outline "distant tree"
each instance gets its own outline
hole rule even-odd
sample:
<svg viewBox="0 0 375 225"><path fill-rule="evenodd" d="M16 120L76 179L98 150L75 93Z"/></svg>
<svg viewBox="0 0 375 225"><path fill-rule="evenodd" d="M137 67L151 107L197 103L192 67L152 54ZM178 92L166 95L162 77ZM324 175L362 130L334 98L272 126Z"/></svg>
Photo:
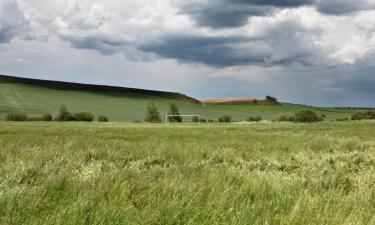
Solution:
<svg viewBox="0 0 375 225"><path fill-rule="evenodd" d="M257 122L262 121L262 117L260 116L251 116L246 120L249 122Z"/></svg>
<svg viewBox="0 0 375 225"><path fill-rule="evenodd" d="M147 122L154 123L160 123L161 121L160 114L154 102L152 102L148 105L147 109L147 113L145 121Z"/></svg>
<svg viewBox="0 0 375 225"><path fill-rule="evenodd" d="M59 109L59 111L57 115L55 116L54 120L57 121L71 121L73 118L72 114L69 112L65 106L66 105L61 105Z"/></svg>
<svg viewBox="0 0 375 225"><path fill-rule="evenodd" d="M43 115L42 118L43 121L52 121L53 119L52 115L48 113L47 113Z"/></svg>
<svg viewBox="0 0 375 225"><path fill-rule="evenodd" d="M28 119L26 114L17 112L13 112L15 113L9 113L6 117L6 121L26 121Z"/></svg>
<svg viewBox="0 0 375 225"><path fill-rule="evenodd" d="M278 102L277 98L270 96L266 96L266 100L267 100L272 103L274 104L278 104Z"/></svg>
<svg viewBox="0 0 375 225"><path fill-rule="evenodd" d="M170 104L170 109L168 113L168 115L173 115L173 117L168 117L168 121L171 122L182 122L182 117L180 115L178 107L174 104Z"/></svg>
<svg viewBox="0 0 375 225"><path fill-rule="evenodd" d="M94 117L92 113L88 112L80 112L76 113L73 113L72 115L72 119L70 120L79 121L83 121L90 122L94 120Z"/></svg>
<svg viewBox="0 0 375 225"><path fill-rule="evenodd" d="M219 118L219 122L226 123L228 123L232 121L232 117L230 115L226 114L227 115L224 115L220 117Z"/></svg>

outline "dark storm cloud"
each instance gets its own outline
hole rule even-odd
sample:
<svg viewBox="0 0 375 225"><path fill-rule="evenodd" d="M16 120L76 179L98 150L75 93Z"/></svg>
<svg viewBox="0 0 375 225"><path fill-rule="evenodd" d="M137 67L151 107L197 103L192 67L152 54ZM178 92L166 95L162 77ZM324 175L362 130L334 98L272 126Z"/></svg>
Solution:
<svg viewBox="0 0 375 225"><path fill-rule="evenodd" d="M216 67L221 67L250 64L263 63L270 51L269 46L262 42L252 41L247 38L241 37L209 37L187 36L168 36L158 42L144 44L138 47L139 49L146 52L152 52L163 58L171 58L183 62L204 64ZM248 51L250 47L253 51Z"/></svg>
<svg viewBox="0 0 375 225"><path fill-rule="evenodd" d="M354 12L368 10L375 9L375 3L370 1L364 0L360 1L346 0L320 0L316 5L317 10L322 13L325 14L338 15L342 15L349 14Z"/></svg>
<svg viewBox="0 0 375 225"><path fill-rule="evenodd" d="M225 27L238 27L246 24L250 16L264 16L273 12L275 8L296 7L304 5L312 4L312 0L243 0L216 0L212 1L209 1L205 4L198 4L194 6L194 1L188 4L185 4L181 11L184 13L190 14L199 25L206 26L211 26L216 28Z"/></svg>
<svg viewBox="0 0 375 225"><path fill-rule="evenodd" d="M326 58L320 49L315 46L311 38L313 32L320 32L313 30L308 30L300 23L291 19L286 20L264 26L261 36L251 37L241 35L219 36L207 35L175 34L165 34L158 38L145 41L135 40L132 42L128 42L104 35L88 36L81 37L72 35L66 36L61 36L63 40L70 42L71 46L75 48L95 50L105 55L110 55L116 53L123 53L130 59L136 61L150 59L150 53L155 55L160 58L165 58L174 59L182 63L189 63L200 64L220 68L243 65L258 65L267 67L275 65L282 65L286 66L295 64L307 66L317 65L322 66L327 66Z"/></svg>
<svg viewBox="0 0 375 225"><path fill-rule="evenodd" d="M154 53L163 58L167 58L176 59L181 62L188 63L196 63L216 67L227 67L241 65L258 65L267 67L275 65L294 65L313 66L318 65L323 67L330 66L331 62L325 55L324 51L316 46L312 40L312 34L320 31L314 30L308 30L297 21L287 20L264 27L262 35L257 37L234 36L218 37L179 35L171 35L162 37L159 41L146 43L137 47L142 51Z"/></svg>
<svg viewBox="0 0 375 225"><path fill-rule="evenodd" d="M71 46L75 48L81 49L85 49L96 50L105 55L110 55L122 50L124 45L125 47L127 44L125 41L117 40L116 41L115 38L96 36L80 37L64 36L63 39L70 42Z"/></svg>
<svg viewBox="0 0 375 225"><path fill-rule="evenodd" d="M375 4L370 0L362 0L358 1L348 0L212 0L208 1L191 1L177 4L181 13L189 15L199 26L211 27L217 29L239 27L247 24L249 19L254 16L266 16L272 14L275 10L287 8L294 8L304 6L308 6L315 7L321 14L342 15L364 10L370 10L375 8Z"/></svg>
<svg viewBox="0 0 375 225"><path fill-rule="evenodd" d="M280 7L297 7L305 5L310 5L314 3L316 1L314 0L226 0L225 2L229 4L230 3L235 3L253 5L260 5L265 6L265 5L269 6Z"/></svg>
<svg viewBox="0 0 375 225"><path fill-rule="evenodd" d="M356 67L340 69L342 70L335 73L342 74L339 76L329 84L328 83L329 87L340 88L346 90L375 94L375 78L373 75L375 68L375 66L370 66L366 67Z"/></svg>
<svg viewBox="0 0 375 225"><path fill-rule="evenodd" d="M191 1L192 2L179 4L180 12L181 13L190 15L191 17L198 25L216 28L220 28L239 27L244 25L248 22L248 18L252 16L265 16L270 14L278 8L283 8L296 7L313 4L314 0L215 0L213 1L208 1L204 3Z"/></svg>
<svg viewBox="0 0 375 225"><path fill-rule="evenodd" d="M249 16L263 16L273 11L272 7L255 6L241 5L224 5L222 6L210 7L188 12L193 19L201 26L211 27L216 28L220 28L239 27L247 24Z"/></svg>

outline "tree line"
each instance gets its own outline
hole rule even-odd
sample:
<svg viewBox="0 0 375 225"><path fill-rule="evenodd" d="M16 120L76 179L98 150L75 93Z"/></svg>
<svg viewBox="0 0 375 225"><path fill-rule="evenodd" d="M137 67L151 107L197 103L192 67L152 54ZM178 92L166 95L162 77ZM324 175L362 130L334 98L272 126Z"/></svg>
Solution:
<svg viewBox="0 0 375 225"><path fill-rule="evenodd" d="M43 116L37 117L29 117L24 113L17 112L11 113L10 113L6 116L6 120L9 121L43 121L47 122L54 121L58 121L62 122L67 121L76 121L91 122L95 120L94 115L90 112L77 112L73 113L69 112L65 105L61 105L58 110L57 114L54 116L48 113L41 115ZM108 122L109 120L107 116L102 115L98 117L98 122Z"/></svg>
<svg viewBox="0 0 375 225"><path fill-rule="evenodd" d="M61 105L57 112L53 117L51 114L47 113L39 117L29 117L23 113L9 113L6 117L6 121L62 121L60 122L69 121L80 121L91 122L95 120L94 115L90 112L78 112L72 113L67 109L65 105ZM327 117L324 115L319 115L315 112L310 110L304 110L291 115L282 115L276 120L283 122L296 122L309 123L322 121ZM162 121L159 110L153 101L147 105L147 108L145 122L154 123L161 123ZM375 120L375 112L371 111L366 112L357 112L352 115L351 118L337 118L336 121L363 120ZM173 103L169 105L168 117L167 118L168 122L172 122L179 123L183 122L181 114L177 105ZM232 115L226 114L219 117L216 121L223 123L228 123L233 122ZM254 116L249 116L245 121L252 122L257 122L262 121L262 117L259 114ZM207 120L197 116L193 116L190 122L216 122L212 119ZM109 122L109 117L102 115L97 118L97 122ZM271 99L276 103L278 99Z"/></svg>

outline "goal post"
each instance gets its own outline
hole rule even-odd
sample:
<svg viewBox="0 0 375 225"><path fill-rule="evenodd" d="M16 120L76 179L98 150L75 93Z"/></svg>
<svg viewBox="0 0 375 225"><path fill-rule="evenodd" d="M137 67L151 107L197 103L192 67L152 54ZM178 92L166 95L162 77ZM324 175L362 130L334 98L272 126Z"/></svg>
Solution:
<svg viewBox="0 0 375 225"><path fill-rule="evenodd" d="M170 122L169 121L170 118L177 117L188 118L190 117L192 121L192 118L197 117L198 119L197 124L200 125L201 123L201 116L199 115L172 115L166 114L165 117L165 123L167 126Z"/></svg>

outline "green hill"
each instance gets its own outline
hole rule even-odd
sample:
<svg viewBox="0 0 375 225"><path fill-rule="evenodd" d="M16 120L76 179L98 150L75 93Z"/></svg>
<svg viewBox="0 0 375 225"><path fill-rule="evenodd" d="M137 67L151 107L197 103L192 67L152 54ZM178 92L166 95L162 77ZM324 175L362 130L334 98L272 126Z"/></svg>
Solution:
<svg viewBox="0 0 375 225"><path fill-rule="evenodd" d="M291 115L301 110L308 109L313 110L320 114L325 114L329 120L333 120L340 117L349 117L356 109L319 108L285 103L279 106L275 105L260 104L218 105L203 105L197 100L182 94L175 93L129 88L95 85L40 80L6 76L0 75L0 119L4 119L5 115L11 112L24 112L31 116L37 116L46 113L54 113L61 104L65 104L71 112L86 111L92 112L95 116L104 115L108 116L113 121L123 121L144 120L147 104L152 101L155 102L162 116L167 112L170 103L175 103L180 108L180 112L184 114L197 114L202 116L207 119L217 120L218 117L226 114L230 114L234 120L242 121L251 115L261 115L264 119L271 120L276 119L282 114Z"/></svg>

